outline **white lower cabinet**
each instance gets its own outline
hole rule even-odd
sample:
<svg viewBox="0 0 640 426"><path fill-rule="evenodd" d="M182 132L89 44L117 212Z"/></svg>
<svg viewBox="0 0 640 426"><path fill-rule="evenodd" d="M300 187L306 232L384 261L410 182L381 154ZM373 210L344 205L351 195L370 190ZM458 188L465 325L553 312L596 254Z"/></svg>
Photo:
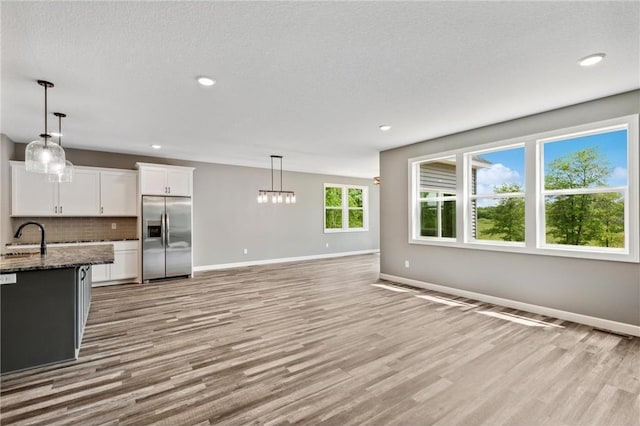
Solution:
<svg viewBox="0 0 640 426"><path fill-rule="evenodd" d="M92 265L92 282L98 285L105 285L126 280L133 282L138 282L138 241L124 241L120 242L113 242L114 248L114 264Z"/></svg>
<svg viewBox="0 0 640 426"><path fill-rule="evenodd" d="M130 282L140 282L139 275L139 252L137 240L128 240L126 241L113 241L82 243L52 243L47 245L51 247L75 246L90 245L112 244L114 248L114 263L110 264L91 265L92 282L97 286ZM7 245L6 248L12 250L39 248L39 245L25 244L27 245Z"/></svg>
<svg viewBox="0 0 640 426"><path fill-rule="evenodd" d="M106 264L102 264L98 265L92 265L92 282L100 282L109 281L110 277L110 265Z"/></svg>
<svg viewBox="0 0 640 426"><path fill-rule="evenodd" d="M137 277L138 261L138 250L123 250L114 252L114 263L110 265L111 267L110 276L111 280L118 280Z"/></svg>

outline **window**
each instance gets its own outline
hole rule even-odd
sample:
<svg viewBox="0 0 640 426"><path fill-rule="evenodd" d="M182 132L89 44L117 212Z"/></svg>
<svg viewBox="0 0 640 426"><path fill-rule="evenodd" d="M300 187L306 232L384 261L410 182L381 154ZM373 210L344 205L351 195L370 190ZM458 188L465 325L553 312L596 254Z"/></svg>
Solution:
<svg viewBox="0 0 640 426"><path fill-rule="evenodd" d="M544 245L585 246L604 248L626 248L625 229L625 208L628 196L628 130L623 128L595 132L591 134L541 141L542 160L540 166L543 186L541 210L544 224L541 228Z"/></svg>
<svg viewBox="0 0 640 426"><path fill-rule="evenodd" d="M324 226L325 232L368 231L368 216L367 212L368 194L368 188L363 186L332 184L324 184Z"/></svg>
<svg viewBox="0 0 640 426"><path fill-rule="evenodd" d="M417 204L419 223L419 230L416 234L422 237L430 237L439 239L446 238L456 238L456 188L457 184L456 167L456 160L455 156L419 163L419 191Z"/></svg>
<svg viewBox="0 0 640 426"><path fill-rule="evenodd" d="M525 234L525 187L524 183L525 151L523 144L516 147L487 151L473 152L465 155L471 176L469 193L470 223L471 227L470 232L471 239L478 241L524 242Z"/></svg>
<svg viewBox="0 0 640 426"><path fill-rule="evenodd" d="M409 243L430 244L480 249L635 262L640 262L638 114L575 127L416 158L409 159L410 186L409 203Z"/></svg>

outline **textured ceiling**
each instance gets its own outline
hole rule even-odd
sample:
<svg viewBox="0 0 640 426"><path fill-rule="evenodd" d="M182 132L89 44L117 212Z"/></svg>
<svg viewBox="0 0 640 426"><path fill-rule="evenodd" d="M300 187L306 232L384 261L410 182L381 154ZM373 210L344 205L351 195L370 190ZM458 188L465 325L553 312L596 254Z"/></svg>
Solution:
<svg viewBox="0 0 640 426"><path fill-rule="evenodd" d="M1 2L2 132L19 143L33 140L43 129L43 90L34 80L47 78L57 86L50 91L50 111L65 112L63 146L262 167L269 167L269 154L285 155L284 169L364 177L377 176L379 151L633 89L640 88L640 2L107 2ZM606 52L606 61L590 69L577 66L577 59L596 52ZM204 73L218 81L212 88L199 87L194 78ZM386 133L377 129L382 123L394 126ZM164 147L160 152L149 148L154 142Z"/></svg>

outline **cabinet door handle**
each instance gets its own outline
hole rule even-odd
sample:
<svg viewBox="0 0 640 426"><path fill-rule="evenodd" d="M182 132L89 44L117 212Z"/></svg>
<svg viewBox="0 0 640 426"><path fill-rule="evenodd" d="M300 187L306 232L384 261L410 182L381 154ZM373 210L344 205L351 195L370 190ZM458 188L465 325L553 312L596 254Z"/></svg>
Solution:
<svg viewBox="0 0 640 426"><path fill-rule="evenodd" d="M100 211L100 212L102 215L104 210L103 206L101 206Z"/></svg>
<svg viewBox="0 0 640 426"><path fill-rule="evenodd" d="M63 212L63 209L62 211L63 207L61 205L60 207L60 214L64 213Z"/></svg>
<svg viewBox="0 0 640 426"><path fill-rule="evenodd" d="M56 205L54 208L54 213L57 214L58 207Z"/></svg>
<svg viewBox="0 0 640 426"><path fill-rule="evenodd" d="M170 195L171 191L171 189L169 186L168 188L168 192Z"/></svg>

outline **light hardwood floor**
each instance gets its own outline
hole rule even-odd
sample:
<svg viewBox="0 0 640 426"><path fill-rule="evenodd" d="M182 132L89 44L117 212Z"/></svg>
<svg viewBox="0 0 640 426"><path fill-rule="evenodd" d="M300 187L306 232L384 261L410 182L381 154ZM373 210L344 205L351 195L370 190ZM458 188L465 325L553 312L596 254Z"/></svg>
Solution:
<svg viewBox="0 0 640 426"><path fill-rule="evenodd" d="M640 423L640 341L594 330L589 327L429 291L406 288L378 280L378 255L253 267L199 274L196 278L151 284L96 288L79 360L1 377L1 424L223 424L397 424L632 425Z"/></svg>

